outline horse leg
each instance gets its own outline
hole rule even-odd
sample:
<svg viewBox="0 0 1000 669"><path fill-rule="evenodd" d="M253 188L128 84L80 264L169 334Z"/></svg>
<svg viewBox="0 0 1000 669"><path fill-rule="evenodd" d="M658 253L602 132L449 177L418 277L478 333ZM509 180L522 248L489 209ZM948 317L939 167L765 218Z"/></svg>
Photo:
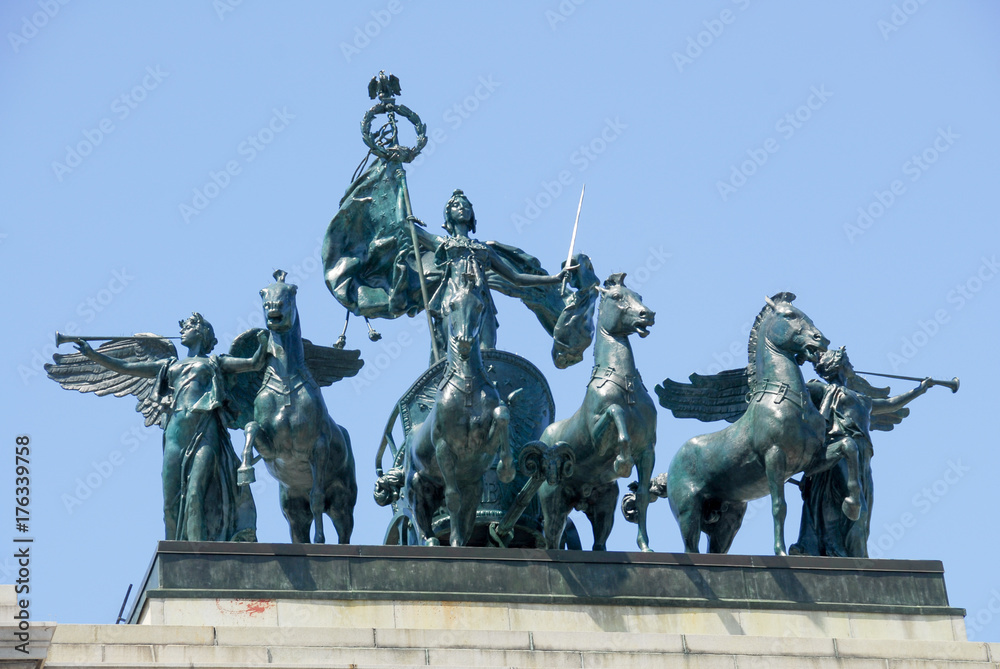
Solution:
<svg viewBox="0 0 1000 669"><path fill-rule="evenodd" d="M333 523L338 535L338 544L349 544L354 525L353 513L357 499L357 488L354 459L351 451L350 438L347 430L340 427L346 449L346 456L343 468L338 472L339 476L332 483L328 482L328 490L325 502L325 510Z"/></svg>
<svg viewBox="0 0 1000 669"><path fill-rule="evenodd" d="M283 514L289 525L291 541L295 543L309 543L309 532L311 521L307 502L303 498L290 496L288 487L279 483L279 503Z"/></svg>
<svg viewBox="0 0 1000 669"><path fill-rule="evenodd" d="M607 484L595 488L588 500L586 515L592 524L594 539L593 551L607 551L606 544L612 530L619 492L619 486L617 481L613 481Z"/></svg>
<svg viewBox="0 0 1000 669"><path fill-rule="evenodd" d="M309 505L312 522L315 526L314 535L314 543L321 544L325 543L325 537L323 515L326 509L326 501L324 476L327 469L327 464L329 456L330 434L321 434L317 439L314 445L310 460L310 467L312 479L309 495Z"/></svg>
<svg viewBox="0 0 1000 669"><path fill-rule="evenodd" d="M650 499L650 482L655 461L654 441L640 454L637 466L637 486L635 504L638 525L637 544L641 551L647 552L651 551L648 544L647 523L647 511Z"/></svg>
<svg viewBox="0 0 1000 669"><path fill-rule="evenodd" d="M549 549L557 549L561 548L562 539L571 505L567 499L567 494L564 486L543 483L538 493L538 499L543 515L543 536L545 540L545 547Z"/></svg>
<svg viewBox="0 0 1000 669"><path fill-rule="evenodd" d="M439 541L434 536L432 530L433 516L441 502L438 486L432 482L427 481L419 471L412 475L409 486L410 501L413 506L413 515L414 523L420 542L424 545L439 545Z"/></svg>
<svg viewBox="0 0 1000 669"><path fill-rule="evenodd" d="M860 472L859 451L856 442L850 437L844 437L829 444L826 450L826 459L834 461L843 458L846 464L848 472L847 481L848 494L844 499L841 506L844 515L852 521L857 521L860 516L862 501L862 493L860 483Z"/></svg>
<svg viewBox="0 0 1000 669"><path fill-rule="evenodd" d="M686 486L672 485L668 484L668 501L681 533L685 552L698 553L701 530L703 500L700 496Z"/></svg>
<svg viewBox="0 0 1000 669"><path fill-rule="evenodd" d="M728 509L720 512L720 519L708 527L707 532L709 538L708 549L709 553L727 554L737 532L741 526L747 507L747 502L723 502L729 505Z"/></svg>
<svg viewBox="0 0 1000 669"><path fill-rule="evenodd" d="M784 533L784 523L787 511L787 505L784 495L785 474L787 463L785 453L777 446L771 446L765 454L765 467L772 503L772 513L774 525L774 550L776 555L787 555Z"/></svg>
<svg viewBox="0 0 1000 669"><path fill-rule="evenodd" d="M599 416L595 424L592 434L593 440L598 449L599 454L603 455L607 449L601 445L606 431L613 423L616 428L618 436L617 441L617 453L614 464L614 471L621 477L629 476L634 465L630 451L630 437L627 429L625 412L619 404L610 404Z"/></svg>
<svg viewBox="0 0 1000 669"><path fill-rule="evenodd" d="M261 425L256 421L252 421L247 423L244 428L245 438L245 444L243 453L242 466L250 468L252 465L254 448L257 447L259 452L258 442L266 440L266 435L263 433Z"/></svg>
<svg viewBox="0 0 1000 669"><path fill-rule="evenodd" d="M499 480L503 483L509 483L515 478L515 471L513 465L513 454L510 443L509 432L509 425L510 417L509 410L506 404L502 403L493 410L493 417L488 436L488 441L490 448L499 452L500 459L496 469Z"/></svg>

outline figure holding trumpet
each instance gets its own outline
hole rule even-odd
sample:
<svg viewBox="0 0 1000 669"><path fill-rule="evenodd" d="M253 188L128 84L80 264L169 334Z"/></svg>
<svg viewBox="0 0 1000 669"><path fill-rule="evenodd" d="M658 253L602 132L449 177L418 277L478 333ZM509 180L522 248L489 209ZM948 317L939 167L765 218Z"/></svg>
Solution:
<svg viewBox="0 0 1000 669"><path fill-rule="evenodd" d="M849 492L850 469L842 458L834 467L803 478L800 484L803 500L799 539L790 549L789 553L842 557L868 557L867 543L869 536L874 493L871 465L873 451L870 430L890 431L910 413L906 405L935 385L942 385L958 391L958 379L939 381L930 378L894 377L921 381L916 388L895 396L889 397L889 389L872 386L855 371L843 347L825 351L814 365L817 373L826 383L814 379L807 384L811 398L827 422L827 449L841 449L857 451L860 499L853 499ZM856 520L851 520L843 511L845 505L859 504Z"/></svg>
<svg viewBox="0 0 1000 669"><path fill-rule="evenodd" d="M65 388L98 394L133 395L138 399L137 411L144 414L147 427L157 423L164 429L162 474L165 532L166 539L196 541L256 541L256 511L249 487L237 487L239 459L235 456L227 428L228 391L231 375L262 370L267 360L267 332L259 334L257 351L251 358L209 355L217 343L212 326L198 312L180 323L180 341L189 351L182 360L168 338L149 335L110 338L95 351L87 342L93 338L57 336L57 343L74 342L79 354L54 355L54 363L44 366L49 376Z"/></svg>

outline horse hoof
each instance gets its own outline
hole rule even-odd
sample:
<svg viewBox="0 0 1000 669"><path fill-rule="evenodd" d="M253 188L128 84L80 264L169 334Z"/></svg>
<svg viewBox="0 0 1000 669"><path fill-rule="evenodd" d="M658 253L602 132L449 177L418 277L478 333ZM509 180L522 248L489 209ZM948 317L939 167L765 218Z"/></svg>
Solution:
<svg viewBox="0 0 1000 669"><path fill-rule="evenodd" d="M845 516L847 516L851 521L855 521L859 520L861 507L860 503L854 501L846 497L842 504L842 510Z"/></svg>
<svg viewBox="0 0 1000 669"><path fill-rule="evenodd" d="M431 538L427 539L425 543L426 546L440 546L440 541L436 538Z"/></svg>
<svg viewBox="0 0 1000 669"><path fill-rule="evenodd" d="M630 475L634 466L634 461L630 458L624 458L620 455L615 459L614 466L614 470L619 477L626 478Z"/></svg>

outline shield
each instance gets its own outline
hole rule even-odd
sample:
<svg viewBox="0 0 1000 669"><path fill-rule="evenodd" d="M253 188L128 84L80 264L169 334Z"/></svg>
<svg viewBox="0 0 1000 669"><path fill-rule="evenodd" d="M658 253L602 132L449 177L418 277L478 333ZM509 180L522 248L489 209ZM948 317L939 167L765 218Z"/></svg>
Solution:
<svg viewBox="0 0 1000 669"><path fill-rule="evenodd" d="M491 349L482 351L484 364L501 397L506 399L510 412L510 442L516 458L524 445L539 438L545 427L552 422L555 412L554 402L547 381L539 370L528 360L509 352ZM407 473L406 446L396 447L390 434L398 415L404 434L408 436L425 421L434 405L438 388L447 362L441 361L426 370L401 397L386 428L386 443L391 447L393 466ZM476 527L469 546L489 546L489 524L501 520L528 478L519 474L508 485L499 481L495 461L483 478L483 494L477 514ZM536 498L529 505L514 528L514 536L509 548L544 547L541 511ZM417 543L409 501L403 497L391 502L394 514L383 543L395 545L412 545ZM448 514L442 507L433 519L433 533L444 545L448 543L450 531ZM377 474L381 475L381 467L377 461Z"/></svg>

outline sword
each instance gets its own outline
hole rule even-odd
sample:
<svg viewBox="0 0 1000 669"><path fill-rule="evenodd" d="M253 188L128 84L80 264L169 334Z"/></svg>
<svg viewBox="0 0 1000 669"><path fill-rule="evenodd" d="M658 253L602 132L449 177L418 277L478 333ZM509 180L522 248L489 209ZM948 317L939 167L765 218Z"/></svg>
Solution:
<svg viewBox="0 0 1000 669"><path fill-rule="evenodd" d="M575 242L577 235L579 221L585 190L585 183L581 190L581 195L576 216L570 244L566 262L567 268L571 265ZM568 276L564 276L561 288L561 294L565 295Z"/></svg>
<svg viewBox="0 0 1000 669"><path fill-rule="evenodd" d="M856 374L870 375L897 379L921 382L925 379L922 378L890 374L869 372L854 370ZM954 394L959 390L960 381L958 377L953 377L951 381L943 380L930 379L930 385L936 385L943 386L951 389Z"/></svg>

